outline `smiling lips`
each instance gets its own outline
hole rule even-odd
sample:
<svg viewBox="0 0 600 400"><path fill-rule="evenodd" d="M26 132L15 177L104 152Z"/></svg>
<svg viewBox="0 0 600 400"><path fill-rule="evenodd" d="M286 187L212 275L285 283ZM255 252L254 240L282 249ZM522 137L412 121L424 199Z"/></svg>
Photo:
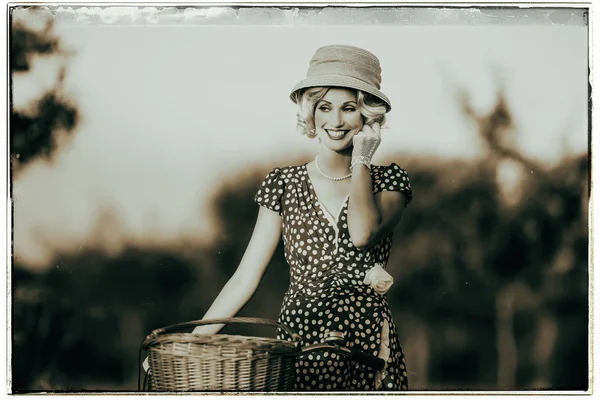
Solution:
<svg viewBox="0 0 600 400"><path fill-rule="evenodd" d="M331 130L325 129L325 130L329 137L330 138L333 140L339 140L345 137L345 135L351 130Z"/></svg>

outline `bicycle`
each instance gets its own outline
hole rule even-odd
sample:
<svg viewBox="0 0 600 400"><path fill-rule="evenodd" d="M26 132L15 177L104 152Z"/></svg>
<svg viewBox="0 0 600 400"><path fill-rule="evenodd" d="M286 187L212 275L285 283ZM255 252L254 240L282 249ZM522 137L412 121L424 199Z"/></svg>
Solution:
<svg viewBox="0 0 600 400"><path fill-rule="evenodd" d="M138 375L138 391L273 391L284 392L293 390L295 382L296 362L298 358L319 351L334 352L348 361L352 361L376 371L381 371L385 366L385 360L359 350L343 346L344 332L329 331L321 343L302 346L300 336L288 327L273 320L257 318L239 318L229 318L191 321L156 329L145 338L140 348L140 361L144 350L148 351L148 359L149 368L145 375L143 386ZM262 324L280 328L288 334L292 341L277 339L224 334L206 335L176 332L202 325L232 323ZM138 372L143 368L140 364Z"/></svg>

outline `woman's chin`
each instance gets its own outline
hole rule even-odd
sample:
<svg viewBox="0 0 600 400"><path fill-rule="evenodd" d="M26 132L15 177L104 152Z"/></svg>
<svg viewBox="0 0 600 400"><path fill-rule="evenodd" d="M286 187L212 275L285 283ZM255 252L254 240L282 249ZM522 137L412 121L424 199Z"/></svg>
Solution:
<svg viewBox="0 0 600 400"><path fill-rule="evenodd" d="M327 148L332 151L339 152L343 152L349 150L352 146L352 142L350 141L345 140L343 141L328 141L324 143Z"/></svg>

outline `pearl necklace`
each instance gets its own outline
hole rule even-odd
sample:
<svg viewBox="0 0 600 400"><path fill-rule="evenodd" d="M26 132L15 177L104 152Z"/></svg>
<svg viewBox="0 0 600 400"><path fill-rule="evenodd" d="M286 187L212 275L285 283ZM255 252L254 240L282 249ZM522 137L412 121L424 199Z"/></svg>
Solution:
<svg viewBox="0 0 600 400"><path fill-rule="evenodd" d="M341 181L350 178L352 175L352 173L349 174L342 177L332 177L324 173L324 172L320 167L318 161L318 155L315 159L315 164L317 169L320 173L322 175L326 178L333 181Z"/></svg>

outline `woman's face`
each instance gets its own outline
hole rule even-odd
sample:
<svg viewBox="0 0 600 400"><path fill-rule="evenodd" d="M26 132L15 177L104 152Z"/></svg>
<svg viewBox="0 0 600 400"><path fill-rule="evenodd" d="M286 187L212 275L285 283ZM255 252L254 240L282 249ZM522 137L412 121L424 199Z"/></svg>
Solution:
<svg viewBox="0 0 600 400"><path fill-rule="evenodd" d="M333 151L340 151L348 148L352 143L353 136L359 132L363 126L363 117L358 108L356 95L356 91L340 88L331 88L323 98L316 105L315 113L314 117L316 133L323 144Z"/></svg>

